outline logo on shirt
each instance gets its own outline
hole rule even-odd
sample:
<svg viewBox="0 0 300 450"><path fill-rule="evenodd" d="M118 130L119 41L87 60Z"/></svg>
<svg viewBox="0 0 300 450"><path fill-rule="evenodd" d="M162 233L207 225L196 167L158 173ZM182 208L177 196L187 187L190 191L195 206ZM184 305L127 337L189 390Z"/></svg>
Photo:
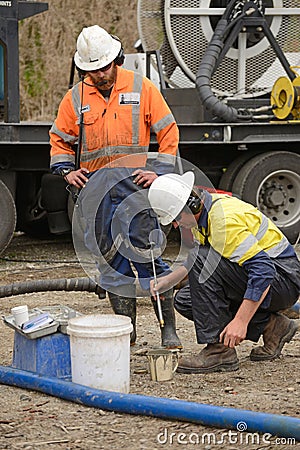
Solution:
<svg viewBox="0 0 300 450"><path fill-rule="evenodd" d="M90 106L89 104L84 106L81 108L81 113L89 112L90 110ZM80 112L80 107L79 109L79 114Z"/></svg>
<svg viewBox="0 0 300 450"><path fill-rule="evenodd" d="M119 94L119 105L139 105L140 103L140 93L134 92L130 93L123 93Z"/></svg>

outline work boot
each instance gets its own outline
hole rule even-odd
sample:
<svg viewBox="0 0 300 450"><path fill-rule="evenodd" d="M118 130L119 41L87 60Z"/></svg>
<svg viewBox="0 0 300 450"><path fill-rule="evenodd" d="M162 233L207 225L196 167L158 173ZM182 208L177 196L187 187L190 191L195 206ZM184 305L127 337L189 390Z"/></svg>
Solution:
<svg viewBox="0 0 300 450"><path fill-rule="evenodd" d="M259 347L253 348L250 354L250 360L255 361L261 361L272 360L279 357L283 348L284 344L290 341L296 333L298 326L296 322L279 313L272 313L263 333L263 337L264 345Z"/></svg>
<svg viewBox="0 0 300 450"><path fill-rule="evenodd" d="M177 370L180 373L201 373L234 371L239 369L239 363L235 348L229 348L220 343L216 343L214 344L207 344L207 346L201 350L198 355L190 357L184 357L180 358Z"/></svg>
<svg viewBox="0 0 300 450"><path fill-rule="evenodd" d="M166 348L171 349L177 348L182 350L182 345L178 336L176 332L176 328L175 313L173 299L173 289L171 289L162 294L161 295L162 299L161 300L162 314L164 322L164 326L161 329L161 345ZM154 309L156 315L159 321L158 309L156 300L152 296L151 299Z"/></svg>
<svg viewBox="0 0 300 450"><path fill-rule="evenodd" d="M130 345L134 345L136 341L136 298L123 297L110 292L109 291L108 295L111 305L115 314L130 317L133 326L133 330L130 335Z"/></svg>

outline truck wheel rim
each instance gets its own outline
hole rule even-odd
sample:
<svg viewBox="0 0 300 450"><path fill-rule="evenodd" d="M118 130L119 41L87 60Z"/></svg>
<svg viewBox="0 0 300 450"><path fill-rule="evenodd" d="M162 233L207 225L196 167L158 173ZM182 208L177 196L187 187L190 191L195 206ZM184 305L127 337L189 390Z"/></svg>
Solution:
<svg viewBox="0 0 300 450"><path fill-rule="evenodd" d="M256 196L256 203L260 210L274 222L277 226L282 227L291 226L299 222L300 210L300 204L299 200L300 196L300 175L294 172L287 170L282 170L273 172L263 179L258 188Z"/></svg>

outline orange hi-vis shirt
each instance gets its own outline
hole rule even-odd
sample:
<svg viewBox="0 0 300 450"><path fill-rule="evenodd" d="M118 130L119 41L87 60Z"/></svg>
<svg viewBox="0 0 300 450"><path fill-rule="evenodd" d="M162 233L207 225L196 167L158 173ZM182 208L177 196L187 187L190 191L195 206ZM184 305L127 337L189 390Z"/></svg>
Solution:
<svg viewBox="0 0 300 450"><path fill-rule="evenodd" d="M155 132L159 147L158 159L160 158L163 163L175 164L179 138L179 132L174 117L160 92L150 80L132 71L117 66L117 78L107 102L96 87L87 85L80 82L67 92L60 104L57 117L50 131L51 157L50 165L67 162L75 164L75 147L78 141L81 106L83 113L83 129L80 162L81 167L85 167L90 171L94 171L111 163L113 167L120 157L145 152L145 156L138 155L131 159L130 167L142 167L145 163L150 140L150 128ZM92 84L92 80L87 77L87 83Z"/></svg>

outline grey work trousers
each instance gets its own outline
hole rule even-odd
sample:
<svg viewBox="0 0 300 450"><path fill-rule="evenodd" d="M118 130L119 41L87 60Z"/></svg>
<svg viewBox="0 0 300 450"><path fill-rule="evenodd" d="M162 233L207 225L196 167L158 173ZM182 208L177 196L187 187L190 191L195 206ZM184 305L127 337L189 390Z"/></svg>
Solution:
<svg viewBox="0 0 300 450"><path fill-rule="evenodd" d="M189 284L184 287L177 292L174 299L174 306L179 313L188 319L194 321L197 340L199 344L219 342L219 335L224 328L234 317L243 300L243 296L246 290L248 277L246 270L242 267L218 255L210 246L200 246L196 259L189 273ZM260 307L254 315L248 326L246 339L257 342L269 320L270 314L291 307L299 298L300 263L296 256L288 258L280 258L272 260L276 270L276 274L270 288L271 301L268 308ZM205 278L205 282L199 282L200 273Z"/></svg>

